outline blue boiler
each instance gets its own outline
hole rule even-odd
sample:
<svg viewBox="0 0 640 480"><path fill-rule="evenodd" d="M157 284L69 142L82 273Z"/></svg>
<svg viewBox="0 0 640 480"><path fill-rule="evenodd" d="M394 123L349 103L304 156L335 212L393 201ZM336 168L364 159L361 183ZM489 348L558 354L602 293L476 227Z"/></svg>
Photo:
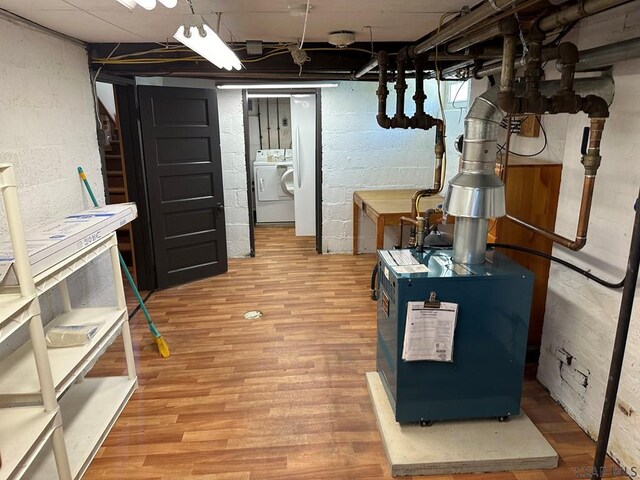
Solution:
<svg viewBox="0 0 640 480"><path fill-rule="evenodd" d="M452 250L426 250L421 253L404 249L427 268L429 272L403 273L390 256L391 252L378 251L378 277L379 295L377 311L377 368L398 422L402 423L510 416L519 414L533 283L533 274L499 252L487 252L487 262L481 265L463 265L452 262ZM458 304L458 314L454 337L452 362L402 360L407 302L428 300L430 292L435 292L438 300Z"/></svg>

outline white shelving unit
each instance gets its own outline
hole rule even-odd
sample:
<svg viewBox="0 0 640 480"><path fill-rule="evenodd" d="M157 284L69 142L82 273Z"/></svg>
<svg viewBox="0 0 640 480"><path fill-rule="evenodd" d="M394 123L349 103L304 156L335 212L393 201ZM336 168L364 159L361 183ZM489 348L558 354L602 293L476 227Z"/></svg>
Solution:
<svg viewBox="0 0 640 480"><path fill-rule="evenodd" d="M14 255L14 269L20 286L0 288L0 344L27 323L31 339L0 362L0 454L2 461L0 480L29 479L80 479L137 386L137 379L118 254L115 232L59 262L36 276L32 276L17 198L15 178L12 165L0 164L0 183ZM116 299L114 306L97 308L72 308L66 279L102 254L110 256ZM38 297L52 288L57 288L61 296L64 311L47 325L47 329L54 326L99 323L101 327L88 344L76 347L60 348L47 348ZM123 336L124 351L127 367L127 376L83 379L84 375L119 334Z"/></svg>

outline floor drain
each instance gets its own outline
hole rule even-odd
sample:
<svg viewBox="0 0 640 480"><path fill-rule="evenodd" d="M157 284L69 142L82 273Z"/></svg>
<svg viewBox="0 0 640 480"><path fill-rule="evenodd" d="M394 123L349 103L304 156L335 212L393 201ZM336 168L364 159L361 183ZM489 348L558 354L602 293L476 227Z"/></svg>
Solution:
<svg viewBox="0 0 640 480"><path fill-rule="evenodd" d="M261 311L257 310L253 310L251 311L245 312L243 316L244 316L245 319L255 319L259 318L263 316L263 314Z"/></svg>

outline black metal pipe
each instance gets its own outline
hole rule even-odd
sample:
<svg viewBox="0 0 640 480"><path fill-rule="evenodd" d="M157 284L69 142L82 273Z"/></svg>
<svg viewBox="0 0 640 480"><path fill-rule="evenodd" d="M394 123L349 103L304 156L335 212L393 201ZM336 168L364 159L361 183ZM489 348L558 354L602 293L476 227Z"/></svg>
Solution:
<svg viewBox="0 0 640 480"><path fill-rule="evenodd" d="M254 99L256 100L258 115L258 119L259 137L260 149L263 149L263 140L262 127L261 116L260 103L260 99Z"/></svg>
<svg viewBox="0 0 640 480"><path fill-rule="evenodd" d="M280 125L280 120L279 103L280 99L276 98L276 107L277 127L277 136L278 142L277 140L278 149L282 148L281 147Z"/></svg>
<svg viewBox="0 0 640 480"><path fill-rule="evenodd" d="M268 149L271 149L271 134L270 117L269 98L266 98L266 104L267 124L267 131Z"/></svg>
<svg viewBox="0 0 640 480"><path fill-rule="evenodd" d="M378 299L377 292L377 284L376 286L377 281L378 269L378 263L376 262L372 272L370 284L370 296L372 300L376 300Z"/></svg>
<svg viewBox="0 0 640 480"><path fill-rule="evenodd" d="M378 88L376 92L378 99L378 113L376 117L379 126L387 129L391 127L391 118L386 113L386 103L389 92L387 86L387 77L388 55L386 52L380 51L377 56L379 63L379 73Z"/></svg>
<svg viewBox="0 0 640 480"><path fill-rule="evenodd" d="M625 281L620 308L607 386L595 453L591 480L601 480L610 435L617 394L622 370L625 350L631 319L640 263L640 209L636 200L636 212L629 254Z"/></svg>

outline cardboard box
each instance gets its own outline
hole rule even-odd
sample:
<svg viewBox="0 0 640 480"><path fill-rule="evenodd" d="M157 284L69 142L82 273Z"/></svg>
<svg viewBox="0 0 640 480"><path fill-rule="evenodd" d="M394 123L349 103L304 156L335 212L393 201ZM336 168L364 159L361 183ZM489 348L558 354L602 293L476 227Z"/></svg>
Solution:
<svg viewBox="0 0 640 480"><path fill-rule="evenodd" d="M66 217L62 219L26 232L27 247L34 277L35 276L75 253L98 241L138 217L135 203L124 203L99 207ZM10 240L0 242L0 280L6 284L15 284L15 275L11 280L9 273L13 264L13 250Z"/></svg>

